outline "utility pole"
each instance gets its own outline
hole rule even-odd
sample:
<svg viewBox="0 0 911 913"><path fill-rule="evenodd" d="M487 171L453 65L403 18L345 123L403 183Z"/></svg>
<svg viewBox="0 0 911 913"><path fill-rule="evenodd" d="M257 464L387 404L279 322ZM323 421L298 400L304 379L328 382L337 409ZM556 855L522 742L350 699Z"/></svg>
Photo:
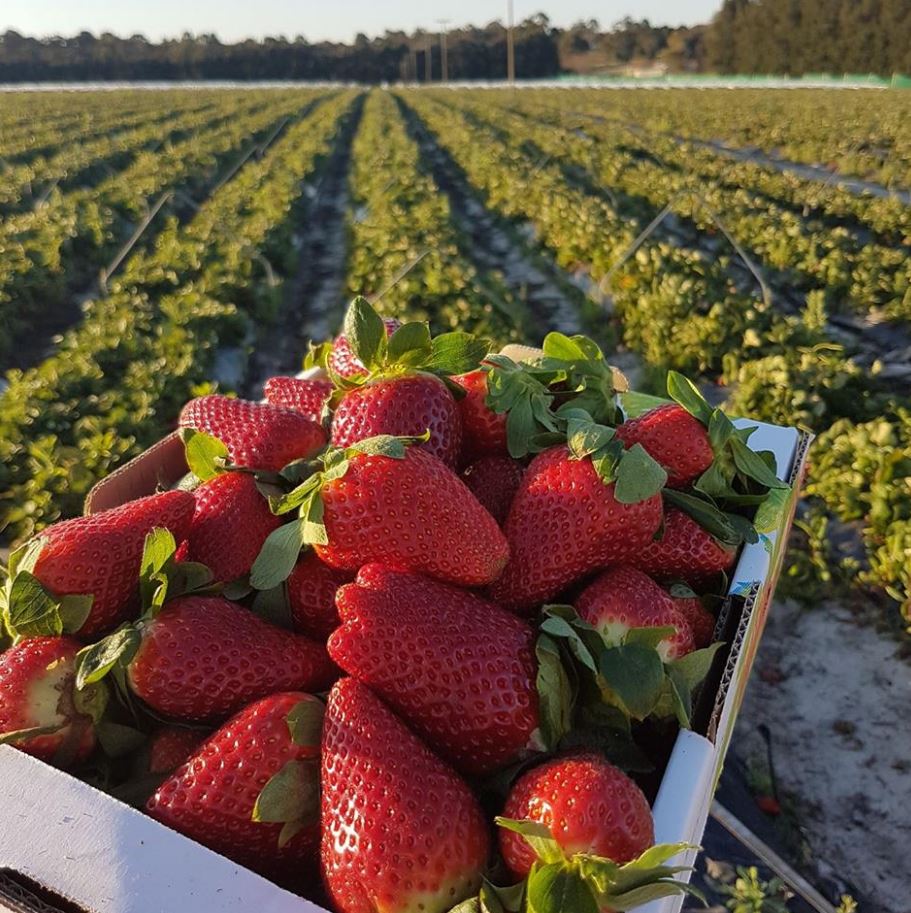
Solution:
<svg viewBox="0 0 911 913"><path fill-rule="evenodd" d="M428 32L426 37L425 56L425 82L429 84L432 82L432 35Z"/></svg>
<svg viewBox="0 0 911 913"><path fill-rule="evenodd" d="M447 35L447 27L451 21L447 19L438 19L437 22L441 27L440 36L441 58L441 80L444 84L448 82L448 58Z"/></svg>
<svg viewBox="0 0 911 913"><path fill-rule="evenodd" d="M514 17L513 0L507 0L507 79L510 84L515 83L515 58L514 35Z"/></svg>

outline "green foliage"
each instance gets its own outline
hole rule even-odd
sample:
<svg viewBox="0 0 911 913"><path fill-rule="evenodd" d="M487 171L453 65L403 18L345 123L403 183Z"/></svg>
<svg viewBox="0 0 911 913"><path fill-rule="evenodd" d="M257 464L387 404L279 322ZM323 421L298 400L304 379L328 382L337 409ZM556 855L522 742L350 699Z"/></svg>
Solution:
<svg viewBox="0 0 911 913"><path fill-rule="evenodd" d="M788 913L787 899L791 896L782 880L775 877L766 882L760 878L757 868L753 866L747 867L737 866L737 878L731 885L719 884L715 885L719 892L726 896L725 906L732 913Z"/></svg>

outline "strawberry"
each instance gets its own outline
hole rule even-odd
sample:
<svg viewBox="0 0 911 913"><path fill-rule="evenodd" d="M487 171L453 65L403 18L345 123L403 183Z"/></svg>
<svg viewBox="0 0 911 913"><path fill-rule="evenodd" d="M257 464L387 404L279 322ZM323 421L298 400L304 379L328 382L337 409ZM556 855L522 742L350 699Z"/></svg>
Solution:
<svg viewBox="0 0 911 913"><path fill-rule="evenodd" d="M330 439L335 446L344 447L380 434L403 436L419 436L429 431L429 439L420 446L450 466L455 467L459 459L462 433L459 409L454 398L442 380L430 374L415 374L406 376L372 381L345 394L339 403L333 416Z"/></svg>
<svg viewBox="0 0 911 913"><path fill-rule="evenodd" d="M463 475L465 483L479 501L497 521L502 526L507 518L511 504L520 485L524 472L524 466L519 462L508 457L491 456L480 459L468 466Z"/></svg>
<svg viewBox="0 0 911 913"><path fill-rule="evenodd" d="M185 547L181 549L181 559L199 562L210 568L216 581L230 582L248 574L252 565L268 535L278 527L281 521L271 511L267 500L258 490L255 478L247 472L224 472L201 484L194 492L195 510Z"/></svg>
<svg viewBox="0 0 911 913"><path fill-rule="evenodd" d="M732 567L736 558L736 549L721 544L695 520L683 511L673 507L668 507L665 514L663 532L660 537L648 543L628 556L630 564L661 580L682 579L692 586L700 586L710 582L716 576Z"/></svg>
<svg viewBox="0 0 911 913"><path fill-rule="evenodd" d="M403 913L420 910L424 913L444 913L479 889L490 847L487 827L482 810L466 784L425 746L375 695L352 678L337 682L329 697L322 743L322 865L324 881L338 913Z"/></svg>
<svg viewBox="0 0 911 913"><path fill-rule="evenodd" d="M606 642L611 645L621 645L631 628L672 627L676 632L666 637L658 644L657 649L663 661L675 659L692 652L696 647L695 637L686 613L677 608L680 601L674 599L645 573L630 567L618 566L604 572L585 588L574 602L579 616L597 629Z"/></svg>
<svg viewBox="0 0 911 913"><path fill-rule="evenodd" d="M157 616L138 623L139 642L133 657L128 660L127 675L131 690L160 715L189 722L223 719L255 699L280 690L319 690L333 681L333 668L321 644L270 625L245 608L220 597L185 596L169 602Z"/></svg>
<svg viewBox="0 0 911 913"><path fill-rule="evenodd" d="M324 407L333 391L332 382L320 379L304 379L295 377L277 376L268 379L264 386L264 398L269 404L299 412L317 423L321 423Z"/></svg>
<svg viewBox="0 0 911 913"><path fill-rule="evenodd" d="M537 455L526 471L512 504L505 528L511 558L503 573L490 587L490 596L496 602L508 608L528 613L585 575L609 565L623 562L630 554L642 548L651 540L661 521L661 499L652 485L635 495L638 500L626 504L618 498L618 486L626 498L625 481L606 481L590 455L578 456L567 446L557 445ZM633 467L638 480L647 474Z"/></svg>
<svg viewBox="0 0 911 913"><path fill-rule="evenodd" d="M206 740L194 755L165 781L147 803L146 809L153 818L235 861L270 876L297 879L315 857L319 836L317 813L319 737L323 705L315 698L299 691L273 694L247 706Z"/></svg>
<svg viewBox="0 0 911 913"><path fill-rule="evenodd" d="M329 654L342 669L373 690L447 761L465 774L486 775L516 760L531 743L539 722L533 631L526 623L475 594L411 573L371 564L362 568L355 583L340 588L336 597L342 624L329 638Z"/></svg>
<svg viewBox="0 0 911 913"><path fill-rule="evenodd" d="M648 802L639 787L624 773L595 753L580 753L551 759L527 772L515 783L505 803L504 816L515 821L533 821L545 826L567 856L583 853L605 858L620 864L633 860L651 846L654 840L653 820ZM500 847L505 864L519 878L527 877L535 861L535 853L519 833L506 829L499 831Z"/></svg>
<svg viewBox="0 0 911 913"><path fill-rule="evenodd" d="M216 394L210 394L192 400L184 406L179 418L179 426L208 434L220 440L227 448L230 459L235 465L255 469L277 471L296 459L309 457L326 444L326 434L318 423L294 411L264 403L257 403Z"/></svg>
<svg viewBox="0 0 911 913"><path fill-rule="evenodd" d="M627 420L617 427L616 434L627 448L639 443L668 473L667 486L675 488L684 487L701 475L713 462L714 454L705 426L682 407L673 402L651 410L635 418Z"/></svg>
<svg viewBox="0 0 911 913"><path fill-rule="evenodd" d="M169 774L186 762L198 749L208 736L201 731L173 725L164 725L150 737L148 749L148 761L147 772L154 774Z"/></svg>
<svg viewBox="0 0 911 913"><path fill-rule="evenodd" d="M463 433L462 454L462 464L469 463L487 456L504 456L508 455L506 428L507 416L494 411L486 402L488 393L487 374L484 370L476 370L464 374L453 376L452 380L464 389L467 395L459 401L458 405L461 416Z"/></svg>
<svg viewBox="0 0 911 913"><path fill-rule="evenodd" d="M308 551L297 563L287 582L288 598L292 622L296 630L318 640L325 640L340 623L335 604L336 593L339 587L354 580L350 572L337 570L322 562L314 551Z"/></svg>
<svg viewBox="0 0 911 913"><path fill-rule="evenodd" d="M76 518L53 524L11 557L11 575L4 590L5 616L10 631L23 635L47 633L46 626L37 631L19 623L19 610L25 589L36 580L45 589L46 611L59 613L62 630L87 638L114 627L138 606L139 592L137 582L145 537L154 528L170 529L179 540L188 534L195 504L192 494L181 491L172 491L145 497L94 515ZM69 610L76 607L75 621Z"/></svg>
<svg viewBox="0 0 911 913"><path fill-rule="evenodd" d="M497 578L508 558L508 545L501 530L460 479L437 458L401 439L382 436L359 443L345 450L331 449L321 457L324 468L275 503L278 514L298 509L301 516L269 537L251 572L251 584L258 589L271 589L290 575L302 544L312 543L320 559L338 570L355 571L368 562L379 562L464 586L481 586Z"/></svg>
<svg viewBox="0 0 911 913"><path fill-rule="evenodd" d="M23 640L0 655L0 744L8 743L37 758L63 766L70 766L85 760L95 748L94 723L103 711L107 695L105 685L94 686L80 694L74 691L75 658L81 644L69 637L35 637Z"/></svg>
<svg viewBox="0 0 911 913"><path fill-rule="evenodd" d="M675 606L687 619L693 632L696 648L703 648L712 643L716 623L716 619L705 607L700 599L696 596L678 597L674 599Z"/></svg>
<svg viewBox="0 0 911 913"><path fill-rule="evenodd" d="M342 378L348 379L360 374L367 373L364 365L354 353L348 339L344 334L340 334L333 343L331 353L328 359L328 366L331 372ZM401 322L394 318L383 318L386 336L390 337L401 326Z"/></svg>

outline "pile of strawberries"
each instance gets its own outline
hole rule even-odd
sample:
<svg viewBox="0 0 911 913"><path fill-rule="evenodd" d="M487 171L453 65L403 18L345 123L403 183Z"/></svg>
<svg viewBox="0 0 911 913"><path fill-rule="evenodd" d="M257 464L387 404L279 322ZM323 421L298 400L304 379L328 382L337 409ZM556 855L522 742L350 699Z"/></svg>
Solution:
<svg viewBox="0 0 911 913"><path fill-rule="evenodd" d="M741 542L757 538L753 518L783 492L770 455L751 451L747 439L684 378L670 374L667 401L630 393L591 339L551 333L539 354L517 363L464 332L431 336L426 324L385 321L361 298L351 305L340 338L310 351L307 364L324 368L319 379L271 378L262 403L209 394L187 403L179 419L191 474L176 487L101 513L57 523L13 553L2 592L0 740L88 779L189 837L341 913L621 911L684 889L671 862L682 846L655 846L649 801L626 771L647 771L656 744L691 722L694 694L714 660L714 610Z"/></svg>

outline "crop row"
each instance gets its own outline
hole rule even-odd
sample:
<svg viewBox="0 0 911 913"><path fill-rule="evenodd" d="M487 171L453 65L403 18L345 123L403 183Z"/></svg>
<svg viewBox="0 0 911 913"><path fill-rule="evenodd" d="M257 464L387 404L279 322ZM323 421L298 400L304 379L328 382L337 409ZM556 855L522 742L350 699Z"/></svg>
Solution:
<svg viewBox="0 0 911 913"><path fill-rule="evenodd" d="M436 332L462 328L487 336L499 344L521 337L527 314L497 275L479 270L466 253L466 242L454 225L448 200L421 166L418 146L408 134L397 105L389 93L370 93L354 144L350 181L354 206L351 220L347 284L349 297L359 294L375 297L379 311L430 322Z"/></svg>
<svg viewBox="0 0 911 913"><path fill-rule="evenodd" d="M574 90L570 104L592 107L609 116L694 139L718 140L737 148L754 147L787 160L822 166L847 176L855 176L899 188L911 188L911 127L904 93L872 91L847 92L740 90L670 90L665 92ZM565 108L567 95L562 91L554 96Z"/></svg>
<svg viewBox="0 0 911 913"><path fill-rule="evenodd" d="M67 193L54 192L41 208L9 217L0 224L0 344L0 358L28 333L45 323L50 315L71 305L72 300L82 292L133 229L154 196L169 187L182 191L174 202L179 212L211 185L217 171L243 146L265 136L282 118L302 109L317 93L300 93L277 97L264 106L260 100L242 99L198 121L192 134L182 141L138 153L129 166L91 188Z"/></svg>
<svg viewBox="0 0 911 913"><path fill-rule="evenodd" d="M824 295L811 291L799 317L782 315L744 291L732 280L729 258L720 251L708 257L702 248L652 239L618 267L632 240L644 225L641 218L623 216L609 201L616 195L581 189L555 160L559 150L543 154L538 144L529 149L528 137L497 111L497 128L425 93L405 93L407 103L430 128L491 208L512 221L531 224L536 240L548 248L563 267L587 272L596 284L609 278L611 306L625 344L658 372L672 367L709 376L731 391L729 409L773 422L804 425L822 433L835 424L841 432L822 434L809 490L830 513L842 519L856 519L844 510L841 487L828 467L830 449L847 434L849 455L842 454L843 463L883 457L866 444L870 427L894 441L895 453L908 438L906 413L827 338ZM911 530L911 468L897 456L888 461L888 484L868 477L859 488L867 508L862 520L866 559L865 579L890 592L909 612L908 546ZM555 138L565 147L567 139L561 135Z"/></svg>
<svg viewBox="0 0 911 913"><path fill-rule="evenodd" d="M740 245L776 279L779 287L804 294L816 290L824 294L829 309L867 314L875 311L889 318L911 323L911 264L906 247L886 245L859 236L846 228L829 226L734 181L718 182L719 173L691 166L692 155L665 137L652 137L645 143L617 124L592 122L581 130L560 112L534 115L535 105L522 98L509 103L519 114L483 99L471 102L462 95L457 103L508 132L512 139L532 144L577 166L597 186L611 189L619 212L649 222L667 204L678 217L677 230L689 230L690 244L717 232L717 215L723 214L723 223Z"/></svg>
<svg viewBox="0 0 911 913"><path fill-rule="evenodd" d="M295 260L293 231L307 203L302 182L315 171L330 149L355 93L343 92L320 104L311 115L291 125L262 159L250 161L213 195L186 226L172 220L157 237L154 249L133 255L111 286L110 294L91 303L80 325L66 334L56 354L32 370L8 373L9 386L0 399L0 488L7 494L7 537L16 540L62 515L78 513L87 490L114 465L160 437L171 426L181 404L201 387L210 374L216 349L251 337L257 326L274 318L281 296L281 277Z"/></svg>

